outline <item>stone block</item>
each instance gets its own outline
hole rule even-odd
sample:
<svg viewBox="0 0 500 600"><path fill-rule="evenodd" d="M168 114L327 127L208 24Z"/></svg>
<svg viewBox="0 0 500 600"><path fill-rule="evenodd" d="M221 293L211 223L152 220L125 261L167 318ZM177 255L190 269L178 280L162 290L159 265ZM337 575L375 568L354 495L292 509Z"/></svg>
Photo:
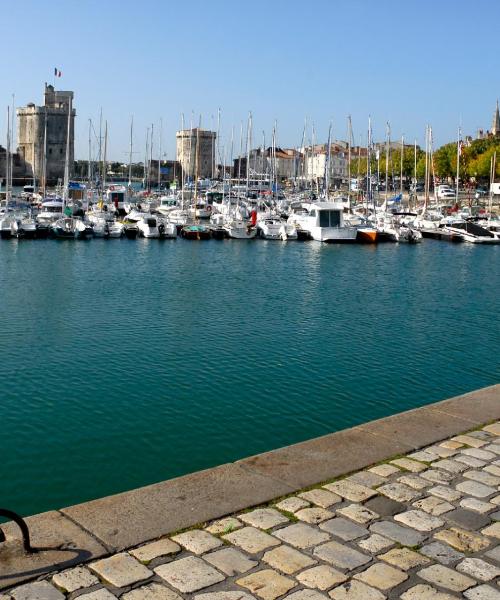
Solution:
<svg viewBox="0 0 500 600"><path fill-rule="evenodd" d="M342 569L351 570L355 569L365 564L371 560L371 556L368 556L343 544L332 541L315 548L313 554L320 559Z"/></svg>
<svg viewBox="0 0 500 600"><path fill-rule="evenodd" d="M329 592L329 596L334 600L383 600L387 597L383 593L378 590L367 585L362 582L354 579L335 588Z"/></svg>
<svg viewBox="0 0 500 600"><path fill-rule="evenodd" d="M29 583L18 587L10 591L9 593L14 600L64 600L65 596L57 589L52 585L46 581L38 581L40 582Z"/></svg>
<svg viewBox="0 0 500 600"><path fill-rule="evenodd" d="M346 478L348 480L363 486L371 488L380 485L384 482L386 478L382 476L377 474L371 470L366 471L360 471Z"/></svg>
<svg viewBox="0 0 500 600"><path fill-rule="evenodd" d="M459 551L470 553L481 551L491 545L491 541L486 537L457 527L453 527L449 529L442 530L434 534L434 538L438 540L443 541Z"/></svg>
<svg viewBox="0 0 500 600"><path fill-rule="evenodd" d="M459 560L464 557L464 554L457 551L450 547L448 544L444 544L440 542L433 542L420 547L420 553L443 564L448 565L458 561Z"/></svg>
<svg viewBox="0 0 500 600"><path fill-rule="evenodd" d="M286 596L286 600L326 600L329 598L316 590L310 589L304 589L296 592L291 593Z"/></svg>
<svg viewBox="0 0 500 600"><path fill-rule="evenodd" d="M461 592L473 586L476 582L471 578L443 565L431 565L417 572L419 577L432 584L455 592Z"/></svg>
<svg viewBox="0 0 500 600"><path fill-rule="evenodd" d="M418 500L413 503L413 506L435 516L438 516L448 512L454 509L454 505L451 504L437 497L433 496L428 496L428 497Z"/></svg>
<svg viewBox="0 0 500 600"><path fill-rule="evenodd" d="M403 484L398 482L394 482L380 486L377 491L382 494L398 502L408 502L418 497L419 493L413 489Z"/></svg>
<svg viewBox="0 0 500 600"><path fill-rule="evenodd" d="M133 556L143 563L147 563L154 559L159 557L172 555L178 553L181 549L179 545L167 538L158 540L131 550L128 552Z"/></svg>
<svg viewBox="0 0 500 600"><path fill-rule="evenodd" d="M440 592L431 586L424 584L419 584L411 588L410 588L400 596L401 600L456 600L456 596L441 592Z"/></svg>
<svg viewBox="0 0 500 600"><path fill-rule="evenodd" d="M335 516L333 512L319 507L311 507L300 510L295 513L296 517L300 520L310 524L317 524L332 518Z"/></svg>
<svg viewBox="0 0 500 600"><path fill-rule="evenodd" d="M399 458L394 460L390 461L392 465L393 464L404 470L412 472L417 473L426 469L427 469L427 466L421 462L416 461L409 458Z"/></svg>
<svg viewBox="0 0 500 600"><path fill-rule="evenodd" d="M423 566L431 561L426 557L421 555L420 553L412 551L407 548L395 548L387 552L378 556L378 558L396 567L405 571L419 566Z"/></svg>
<svg viewBox="0 0 500 600"><path fill-rule="evenodd" d="M271 569L258 571L236 581L237 584L248 589L254 594L265 600L273 600L285 594L298 585L292 580L283 576Z"/></svg>
<svg viewBox="0 0 500 600"><path fill-rule="evenodd" d="M370 553L375 554L394 545L395 542L384 537L378 534L373 534L369 536L369 537L356 542L361 548Z"/></svg>
<svg viewBox="0 0 500 600"><path fill-rule="evenodd" d="M319 528L345 541L350 541L364 536L368 534L368 530L365 528L341 517L338 517L324 522L319 525Z"/></svg>
<svg viewBox="0 0 500 600"><path fill-rule="evenodd" d="M315 546L331 538L325 531L320 531L316 528L302 523L297 523L286 527L285 527L274 532L274 535L281 540L293 546L303 549Z"/></svg>
<svg viewBox="0 0 500 600"><path fill-rule="evenodd" d="M446 521L465 529L474 531L486 526L490 522L489 518L476 512L469 511L462 508L458 508L447 513L444 517Z"/></svg>
<svg viewBox="0 0 500 600"><path fill-rule="evenodd" d="M70 593L80 589L90 587L99 583L99 581L96 576L91 573L86 567L79 566L72 569L55 574L52 578L52 582L59 588L66 592Z"/></svg>
<svg viewBox="0 0 500 600"><path fill-rule="evenodd" d="M119 553L112 556L90 564L89 568L105 581L118 588L125 587L147 579L154 574L146 567L127 553Z"/></svg>
<svg viewBox="0 0 500 600"><path fill-rule="evenodd" d="M374 522L370 527L370 530L375 533L381 534L383 536L399 543L404 546L414 546L420 544L425 539L422 533L410 529L389 521Z"/></svg>
<svg viewBox="0 0 500 600"><path fill-rule="evenodd" d="M496 538L496 539L500 539L500 523L496 522L482 530L482 533L485 535Z"/></svg>
<svg viewBox="0 0 500 600"><path fill-rule="evenodd" d="M476 498L466 497L461 500L459 504L463 508L477 512L480 514L485 514L492 511L495 507L492 503L486 502L480 500Z"/></svg>
<svg viewBox="0 0 500 600"><path fill-rule="evenodd" d="M496 458L495 453L489 452L485 450L478 449L472 448L466 448L468 449L463 449L460 453L467 456L471 456L480 460L486 461L490 461Z"/></svg>
<svg viewBox="0 0 500 600"><path fill-rule="evenodd" d="M384 496L378 496L367 501L364 505L364 507L375 512L379 515L384 517L387 516L393 516L393 515L403 511L407 508L405 504L391 499Z"/></svg>
<svg viewBox="0 0 500 600"><path fill-rule="evenodd" d="M486 426L482 428L485 431L497 436L500 436L500 422L498 422Z"/></svg>
<svg viewBox="0 0 500 600"><path fill-rule="evenodd" d="M452 440L471 447L479 448L487 444L486 441L473 436L462 434L464 435L459 435L452 438Z"/></svg>
<svg viewBox="0 0 500 600"><path fill-rule="evenodd" d="M402 523L410 528L425 532L434 530L444 525L444 521L423 511L417 510L410 510L394 516L395 520Z"/></svg>
<svg viewBox="0 0 500 600"><path fill-rule="evenodd" d="M413 473L402 476L400 476L397 481L418 491L419 491L431 486L433 484L429 481L424 479Z"/></svg>
<svg viewBox="0 0 500 600"><path fill-rule="evenodd" d="M283 500L276 504L276 508L288 512L294 513L302 509L310 506L309 502L302 498L292 496Z"/></svg>
<svg viewBox="0 0 500 600"><path fill-rule="evenodd" d="M263 557L262 560L271 566L287 574L291 574L302 569L315 565L317 561L293 548L285 545L283 545L266 552Z"/></svg>
<svg viewBox="0 0 500 600"><path fill-rule="evenodd" d="M210 533L217 535L229 533L238 529L244 526L239 520L234 517L227 517L214 521L204 529Z"/></svg>
<svg viewBox="0 0 500 600"><path fill-rule="evenodd" d="M379 518L379 514L362 505L353 503L343 508L337 509L337 513L347 517L352 520L358 523L365 524L375 519Z"/></svg>
<svg viewBox="0 0 500 600"><path fill-rule="evenodd" d="M301 572L296 577L300 583L310 588L316 588L324 591L347 580L349 578L339 571L328 565L319 565Z"/></svg>
<svg viewBox="0 0 500 600"><path fill-rule="evenodd" d="M247 556L245 554L234 548L224 548L213 552L212 552L204 556L204 560L205 560L227 575L230 576L242 574L248 571L258 565L258 561L252 560Z"/></svg>
<svg viewBox="0 0 500 600"><path fill-rule="evenodd" d="M324 487L345 499L355 502L361 502L375 496L377 492L366 486L361 485L346 479L326 485Z"/></svg>
<svg viewBox="0 0 500 600"><path fill-rule="evenodd" d="M183 593L191 593L220 582L224 580L224 576L200 558L192 556L188 556L159 566L154 569L155 573L173 587Z"/></svg>
<svg viewBox="0 0 500 600"><path fill-rule="evenodd" d="M163 585L154 582L129 591L121 596L121 600L182 600L181 596Z"/></svg>
<svg viewBox="0 0 500 600"><path fill-rule="evenodd" d="M439 469L444 470L457 475L461 473L467 469L467 465L464 464L451 459L442 459L437 461L432 464L433 469Z"/></svg>
<svg viewBox="0 0 500 600"><path fill-rule="evenodd" d="M221 540L204 530L195 530L197 529L185 532L172 537L172 540L182 546L187 550L195 554L199 555L221 546L222 544Z"/></svg>
<svg viewBox="0 0 500 600"><path fill-rule="evenodd" d="M354 575L354 579L361 581L370 586L374 587L383 591L387 591L395 587L408 579L408 575L405 572L383 563L375 563L362 572Z"/></svg>
<svg viewBox="0 0 500 600"><path fill-rule="evenodd" d="M500 575L500 568L478 558L466 558L456 566L456 570L484 582L492 580Z"/></svg>
<svg viewBox="0 0 500 600"><path fill-rule="evenodd" d="M447 471L435 469L429 469L420 473L421 477L430 481L434 483L441 484L445 485L452 481L455 477L455 475Z"/></svg>
<svg viewBox="0 0 500 600"><path fill-rule="evenodd" d="M367 470L381 477L385 478L389 477L395 473L400 472L400 469L392 465L388 464L380 464L382 465L377 465Z"/></svg>
<svg viewBox="0 0 500 600"><path fill-rule="evenodd" d="M254 527L266 530L288 522L288 518L277 510L272 508L264 508L262 509L258 509L238 515L238 518L242 521Z"/></svg>
<svg viewBox="0 0 500 600"><path fill-rule="evenodd" d="M246 527L222 536L227 541L240 547L244 550L250 553L257 553L279 544L280 542L274 537L258 529L251 527Z"/></svg>
<svg viewBox="0 0 500 600"><path fill-rule="evenodd" d="M299 497L305 500L323 508L327 508L342 501L342 498L338 495L334 493L327 490L320 488L316 488L299 494Z"/></svg>
<svg viewBox="0 0 500 600"><path fill-rule="evenodd" d="M500 600L500 591L488 585L485 584L472 588L464 592L463 596L469 600Z"/></svg>
<svg viewBox="0 0 500 600"><path fill-rule="evenodd" d="M427 490L428 493L435 496L447 501L452 502L457 500L463 496L461 492L449 487L438 485Z"/></svg>
<svg viewBox="0 0 500 600"><path fill-rule="evenodd" d="M245 592L239 591L218 591L216 592L208 592L195 595L194 598L196 600L255 600L253 596Z"/></svg>
<svg viewBox="0 0 500 600"><path fill-rule="evenodd" d="M102 588L97 590L77 596L81 600L114 600L118 597L105 588Z"/></svg>
<svg viewBox="0 0 500 600"><path fill-rule="evenodd" d="M497 476L485 471L474 470L470 470L463 473L463 477L470 480L476 481L483 484L487 486L494 487L500 485L500 477Z"/></svg>

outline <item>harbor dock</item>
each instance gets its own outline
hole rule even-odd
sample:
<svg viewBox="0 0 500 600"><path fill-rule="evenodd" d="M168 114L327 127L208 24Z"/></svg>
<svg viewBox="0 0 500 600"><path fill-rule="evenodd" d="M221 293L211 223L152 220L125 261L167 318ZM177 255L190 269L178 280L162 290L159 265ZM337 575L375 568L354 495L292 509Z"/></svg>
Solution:
<svg viewBox="0 0 500 600"><path fill-rule="evenodd" d="M0 544L0 600L79 598L83 600L139 599L270 600L285 597L294 600L414 598L498 598L500 588L500 385L493 386L280 449L121 494L27 518L36 554L24 554L14 522L1 526L7 541Z"/></svg>

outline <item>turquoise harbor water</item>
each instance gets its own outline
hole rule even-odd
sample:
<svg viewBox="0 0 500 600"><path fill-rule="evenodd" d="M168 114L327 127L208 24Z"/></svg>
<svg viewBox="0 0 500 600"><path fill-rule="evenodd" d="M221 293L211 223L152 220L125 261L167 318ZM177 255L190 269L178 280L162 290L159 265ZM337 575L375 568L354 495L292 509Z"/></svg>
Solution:
<svg viewBox="0 0 500 600"><path fill-rule="evenodd" d="M306 439L498 382L500 378L499 277L500 248L454 245L426 240L421 245L331 246L310 242L220 241L94 240L88 242L0 241L1 334L0 339L0 505L29 514L133 488Z"/></svg>

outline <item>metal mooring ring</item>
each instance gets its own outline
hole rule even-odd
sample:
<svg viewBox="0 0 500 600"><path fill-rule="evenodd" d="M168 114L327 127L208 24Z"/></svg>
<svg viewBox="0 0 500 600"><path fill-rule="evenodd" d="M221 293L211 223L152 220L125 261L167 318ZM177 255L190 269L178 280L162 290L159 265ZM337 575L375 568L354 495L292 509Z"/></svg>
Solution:
<svg viewBox="0 0 500 600"><path fill-rule="evenodd" d="M8 518L15 522L19 527L21 531L23 540L23 545L25 552L30 554L36 552L36 549L33 548L30 543L30 535L28 527L25 521L21 516L14 512L7 509L0 508L0 515ZM6 540L5 535L0 527L0 543Z"/></svg>

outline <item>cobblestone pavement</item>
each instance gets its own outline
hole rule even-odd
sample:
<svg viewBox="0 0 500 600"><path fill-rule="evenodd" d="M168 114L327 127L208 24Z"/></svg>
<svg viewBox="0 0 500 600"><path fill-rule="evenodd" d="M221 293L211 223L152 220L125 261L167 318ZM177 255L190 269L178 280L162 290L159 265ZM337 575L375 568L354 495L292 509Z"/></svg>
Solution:
<svg viewBox="0 0 500 600"><path fill-rule="evenodd" d="M484 427L336 480L253 509L206 524L76 568L49 575L38 581L18 586L0 595L0 600L58 600L78 598L82 600L178 600L185 598L196 600L273 600L284 597L288 600L378 600L397 597L405 600L447 600L459 597L471 600L500 600L500 422Z"/></svg>

